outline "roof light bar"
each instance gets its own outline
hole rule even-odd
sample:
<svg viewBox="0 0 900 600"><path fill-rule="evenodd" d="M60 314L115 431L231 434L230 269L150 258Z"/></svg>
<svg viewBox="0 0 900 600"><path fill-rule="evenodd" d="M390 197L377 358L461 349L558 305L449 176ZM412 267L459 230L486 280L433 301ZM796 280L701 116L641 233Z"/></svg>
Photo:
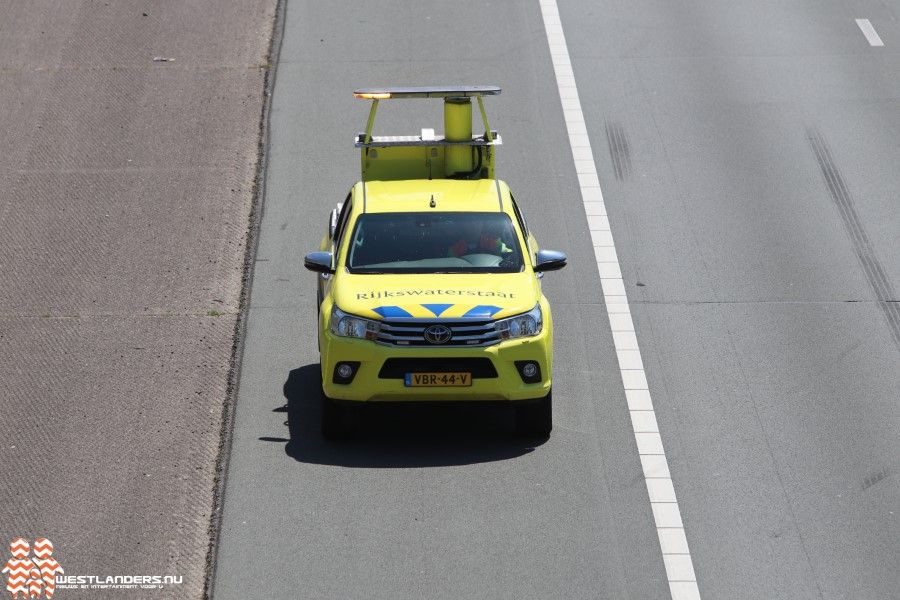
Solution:
<svg viewBox="0 0 900 600"><path fill-rule="evenodd" d="M421 98L481 97L487 95L498 95L501 91L500 87L491 85L475 85L471 86L440 86L406 87L366 88L354 91L354 97L361 99Z"/></svg>

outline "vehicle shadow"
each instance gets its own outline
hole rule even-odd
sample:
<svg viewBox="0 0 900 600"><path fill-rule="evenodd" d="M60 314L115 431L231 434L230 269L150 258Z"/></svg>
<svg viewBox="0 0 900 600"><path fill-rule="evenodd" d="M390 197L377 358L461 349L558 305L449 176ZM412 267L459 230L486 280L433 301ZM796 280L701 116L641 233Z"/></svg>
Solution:
<svg viewBox="0 0 900 600"><path fill-rule="evenodd" d="M287 404L273 410L286 413L290 436L285 449L289 456L300 462L355 467L381 468L430 467L469 464L510 459L530 453L546 440L528 440L513 436L513 412L505 407L470 405L366 405L359 407L351 424L355 430L348 440L325 441L320 432L320 377L318 364L310 364L291 371L283 389ZM264 441L283 442L283 438L259 438Z"/></svg>

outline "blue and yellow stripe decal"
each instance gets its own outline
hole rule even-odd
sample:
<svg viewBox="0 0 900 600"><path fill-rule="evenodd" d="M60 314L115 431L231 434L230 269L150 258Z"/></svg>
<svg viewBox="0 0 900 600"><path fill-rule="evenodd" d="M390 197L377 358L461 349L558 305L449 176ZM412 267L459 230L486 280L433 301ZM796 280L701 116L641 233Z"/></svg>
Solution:
<svg viewBox="0 0 900 600"><path fill-rule="evenodd" d="M489 319L502 310L502 307L492 305L444 304L430 303L426 304L413 304L401 306L391 305L378 306L370 309L380 319L400 318L421 318L425 319L442 318L458 318Z"/></svg>
<svg viewBox="0 0 900 600"><path fill-rule="evenodd" d="M478 318L492 318L492 316L503 309L500 307L489 305L476 305L462 315L463 317Z"/></svg>
<svg viewBox="0 0 900 600"><path fill-rule="evenodd" d="M421 304L420 306L431 312L435 317L439 317L449 308L453 307L453 304Z"/></svg>
<svg viewBox="0 0 900 600"><path fill-rule="evenodd" d="M380 306L371 310L383 318L390 318L413 317L409 312L398 306Z"/></svg>

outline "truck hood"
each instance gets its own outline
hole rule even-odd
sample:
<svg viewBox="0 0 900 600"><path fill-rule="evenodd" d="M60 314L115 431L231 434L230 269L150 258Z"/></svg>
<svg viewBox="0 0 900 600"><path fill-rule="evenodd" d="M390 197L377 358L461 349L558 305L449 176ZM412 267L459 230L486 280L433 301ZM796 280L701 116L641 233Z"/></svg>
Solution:
<svg viewBox="0 0 900 600"><path fill-rule="evenodd" d="M540 289L538 281L531 273L490 274L351 274L344 272L335 276L332 289L336 305L346 312L373 319L406 317L425 318L502 318L530 311L540 300Z"/></svg>

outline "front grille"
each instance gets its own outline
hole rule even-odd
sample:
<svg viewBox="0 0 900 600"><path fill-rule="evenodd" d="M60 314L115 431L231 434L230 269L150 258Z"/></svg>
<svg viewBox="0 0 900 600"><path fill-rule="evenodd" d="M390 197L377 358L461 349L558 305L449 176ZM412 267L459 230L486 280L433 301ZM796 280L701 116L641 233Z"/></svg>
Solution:
<svg viewBox="0 0 900 600"><path fill-rule="evenodd" d="M401 346L448 347L460 347L487 346L501 341L493 320L433 320L407 319L403 320L396 319L381 321L376 340L380 343ZM443 325L450 329L451 335L449 340L440 344L434 344L426 341L424 334L425 330L434 325Z"/></svg>
<svg viewBox="0 0 900 600"><path fill-rule="evenodd" d="M466 372L471 373L473 378L497 378L497 372L491 360L487 358L390 358L384 361L379 373L379 379L403 379L407 373L436 372Z"/></svg>

